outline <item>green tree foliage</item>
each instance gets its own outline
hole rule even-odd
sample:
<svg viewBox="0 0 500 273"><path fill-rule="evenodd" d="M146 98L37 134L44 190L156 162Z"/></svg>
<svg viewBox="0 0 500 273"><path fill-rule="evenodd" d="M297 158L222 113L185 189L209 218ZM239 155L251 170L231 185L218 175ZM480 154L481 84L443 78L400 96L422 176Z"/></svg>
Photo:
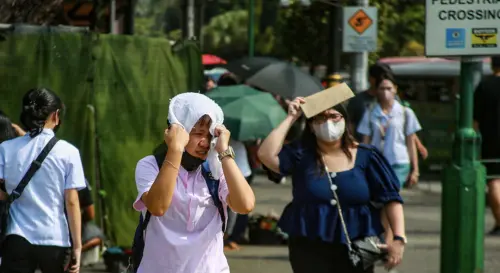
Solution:
<svg viewBox="0 0 500 273"><path fill-rule="evenodd" d="M170 12L175 12L175 8L179 4L178 0L138 0L135 8L134 27L134 34L139 35L153 37L160 37L165 36L165 30L169 21L165 20L165 15L171 13L167 13L167 9Z"/></svg>
<svg viewBox="0 0 500 273"><path fill-rule="evenodd" d="M312 64L319 64L323 63L327 56L328 48L328 6L320 2L314 2L308 7L303 6L299 1L290 1L290 5L286 8L280 8L275 30L277 44L273 51L277 56L290 58L297 57L300 61Z"/></svg>
<svg viewBox="0 0 500 273"><path fill-rule="evenodd" d="M296 0L290 0L290 6L279 10L278 22L275 29L276 46L273 51L276 55L289 57L294 56L305 62L312 64L324 64L328 50L328 33L329 29L327 19L330 5L322 1L313 1L309 7L304 7ZM425 7L423 3L410 1L388 0L371 0L370 5L378 7L378 52L370 53L370 61L372 62L381 57L407 55L423 55L422 45L424 41ZM341 1L341 5L347 5L347 1Z"/></svg>
<svg viewBox="0 0 500 273"><path fill-rule="evenodd" d="M401 38L400 45L403 45L402 55L406 54L407 51L414 51L415 55L422 56L424 55L425 33L425 6L422 4L416 4L410 5L402 12L400 23L397 25L399 28Z"/></svg>
<svg viewBox="0 0 500 273"><path fill-rule="evenodd" d="M423 45L424 41L425 21L425 8L424 4L405 1L391 0L375 0L371 2L378 8L379 16L378 17L379 27L379 52L373 53L371 57L376 58L380 56L398 56L403 54L407 55L414 51L415 56L421 52L407 47L414 47L419 45Z"/></svg>
<svg viewBox="0 0 500 273"><path fill-rule="evenodd" d="M247 33L248 15L246 10L236 10L221 14L212 18L209 24L203 28L204 50L205 52L209 52L217 55L226 57L231 56L237 56L243 54L247 51L247 40L248 42Z"/></svg>
<svg viewBox="0 0 500 273"><path fill-rule="evenodd" d="M297 59L302 63L306 63L311 65L324 64L329 50L328 38L329 34L328 16L334 3L344 6L348 5L348 0L313 0L309 6L302 5L299 0L289 0L289 7L280 7L280 0L255 0L255 43L257 55L272 55L285 59ZM379 0L371 0L370 5L378 7L378 51L370 54L370 61L373 62L380 57L393 56L410 56L423 55L425 8L423 1ZM204 52L215 54L228 59L240 57L247 54L248 48L247 26L248 22L248 1L240 0L216 0L208 1L205 7L205 24L203 28ZM163 0L139 0L138 16L136 20L136 33L151 36L159 36L163 30L167 32L170 39L176 40L182 36L179 29L181 16L180 7L181 0L169 0L166 9L159 8L157 3Z"/></svg>
<svg viewBox="0 0 500 273"><path fill-rule="evenodd" d="M246 9L239 9L221 14L212 18L210 22L203 28L204 41L203 52L214 54L229 59L238 58L244 56L248 53L248 13ZM256 51L257 55L269 55L274 46L274 35L272 27L267 27L261 34L256 26L256 35L255 39ZM178 35L178 32L171 32L169 36L171 39L175 39L174 35Z"/></svg>

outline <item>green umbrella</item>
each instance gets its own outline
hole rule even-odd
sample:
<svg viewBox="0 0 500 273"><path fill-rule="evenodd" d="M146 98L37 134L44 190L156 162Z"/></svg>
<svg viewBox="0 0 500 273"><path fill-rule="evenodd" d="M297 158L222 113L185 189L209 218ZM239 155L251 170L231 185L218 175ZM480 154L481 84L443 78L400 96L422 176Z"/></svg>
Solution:
<svg viewBox="0 0 500 273"><path fill-rule="evenodd" d="M206 95L215 101L222 109L224 113L224 124L231 132L231 137L236 140L243 141L255 140L259 138L265 138L279 123L285 119L286 113L277 101L268 93L262 92L245 85L237 85L233 86L223 86L212 89Z"/></svg>

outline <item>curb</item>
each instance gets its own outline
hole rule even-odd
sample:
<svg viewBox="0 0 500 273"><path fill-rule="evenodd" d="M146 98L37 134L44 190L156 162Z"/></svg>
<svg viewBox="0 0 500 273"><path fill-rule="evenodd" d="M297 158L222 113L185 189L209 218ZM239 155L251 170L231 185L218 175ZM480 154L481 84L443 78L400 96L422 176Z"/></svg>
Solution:
<svg viewBox="0 0 500 273"><path fill-rule="evenodd" d="M422 192L435 193L441 194L442 192L442 185L440 181L420 181L415 188Z"/></svg>

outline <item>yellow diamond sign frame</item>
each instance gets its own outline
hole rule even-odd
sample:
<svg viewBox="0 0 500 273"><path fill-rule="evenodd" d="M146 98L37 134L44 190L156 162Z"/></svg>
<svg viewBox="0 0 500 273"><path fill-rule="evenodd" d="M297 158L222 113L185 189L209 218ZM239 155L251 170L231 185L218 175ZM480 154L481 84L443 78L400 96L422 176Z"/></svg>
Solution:
<svg viewBox="0 0 500 273"><path fill-rule="evenodd" d="M373 25L373 19L368 16L368 15L364 10L360 9L352 15L350 19L348 21L349 25L360 35L361 35L369 28Z"/></svg>

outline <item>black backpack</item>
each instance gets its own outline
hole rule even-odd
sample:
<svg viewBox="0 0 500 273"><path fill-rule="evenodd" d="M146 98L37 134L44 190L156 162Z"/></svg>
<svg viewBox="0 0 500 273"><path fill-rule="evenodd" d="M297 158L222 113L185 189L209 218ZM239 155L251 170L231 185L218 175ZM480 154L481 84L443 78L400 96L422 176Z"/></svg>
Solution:
<svg viewBox="0 0 500 273"><path fill-rule="evenodd" d="M142 258L145 244L144 239L144 235L151 217L151 213L147 210L145 217L140 212L139 223L136 229L133 241L132 248L132 254L130 262L133 268L133 272L137 272ZM213 178L213 177L209 169L208 163L204 162L202 165L202 174L205 180L213 201L219 212L222 222L222 231L225 232L225 217L223 205L219 198L218 192L219 188L220 181ZM155 155L155 156L159 169L162 165L164 160L165 155L159 156Z"/></svg>

